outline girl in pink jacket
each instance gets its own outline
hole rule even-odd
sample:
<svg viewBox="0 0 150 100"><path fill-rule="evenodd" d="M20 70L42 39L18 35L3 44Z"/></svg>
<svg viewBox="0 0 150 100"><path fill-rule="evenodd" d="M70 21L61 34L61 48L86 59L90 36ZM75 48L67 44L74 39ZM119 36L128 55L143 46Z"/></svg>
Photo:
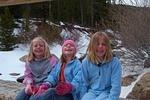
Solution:
<svg viewBox="0 0 150 100"><path fill-rule="evenodd" d="M29 54L28 53L25 65L25 70L24 74L25 78L24 78L23 82L25 86L25 88L18 93L15 99L16 100L29 100L31 96L35 95L36 94L40 91L40 92L43 91L47 90L48 86L49 85L42 84L45 79L46 79L48 75L51 71L55 65L57 63L58 59L55 55L51 54L47 43L42 37L37 37L32 40L30 45Z"/></svg>

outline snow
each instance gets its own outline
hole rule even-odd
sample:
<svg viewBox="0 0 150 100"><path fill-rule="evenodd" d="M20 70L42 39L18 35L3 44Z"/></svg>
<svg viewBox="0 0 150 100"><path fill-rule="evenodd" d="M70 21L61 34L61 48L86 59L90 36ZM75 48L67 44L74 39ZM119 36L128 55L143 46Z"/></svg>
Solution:
<svg viewBox="0 0 150 100"><path fill-rule="evenodd" d="M24 69L24 63L20 61L19 60L20 57L26 54L26 51L22 51L22 50L18 48L19 49L14 49L16 50L6 52L0 51L0 62L1 68L0 73L3 75L0 75L0 79L7 80L15 81L17 76L12 76L8 74L12 73L20 73L20 76L23 75Z"/></svg>
<svg viewBox="0 0 150 100"><path fill-rule="evenodd" d="M62 52L60 51L62 51L61 46L62 45L54 44L53 44L52 48L50 45L50 51L53 55L54 53L59 59Z"/></svg>

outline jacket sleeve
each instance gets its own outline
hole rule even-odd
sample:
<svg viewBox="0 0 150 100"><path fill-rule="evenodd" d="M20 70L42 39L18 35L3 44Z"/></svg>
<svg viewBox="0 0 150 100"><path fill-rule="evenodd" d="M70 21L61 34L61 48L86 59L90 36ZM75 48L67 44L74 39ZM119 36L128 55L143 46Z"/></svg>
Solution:
<svg viewBox="0 0 150 100"><path fill-rule="evenodd" d="M111 88L112 87L110 91L110 93L108 97L108 100L118 100L120 95L121 87L121 78L122 70L121 65L119 59L116 58L113 63L112 68L111 84Z"/></svg>
<svg viewBox="0 0 150 100"><path fill-rule="evenodd" d="M47 79L44 80L44 82L48 82L53 86L55 86L57 83L58 79L57 79L59 71L59 65L60 67L59 63L57 63L48 76Z"/></svg>
<svg viewBox="0 0 150 100"><path fill-rule="evenodd" d="M88 58L85 58L82 63L81 70L81 79L80 84L81 88L82 88L80 93L81 97L81 99L88 90L89 83L88 79L89 81L88 72L87 66L88 68L87 59Z"/></svg>
<svg viewBox="0 0 150 100"><path fill-rule="evenodd" d="M33 81L32 74L31 70L29 66L29 63L26 62L25 64L25 68L24 77L25 75L23 82L25 85L29 84L33 84Z"/></svg>
<svg viewBox="0 0 150 100"><path fill-rule="evenodd" d="M75 89L77 93L77 89L79 89L80 82L81 78L81 63L78 59L75 66L74 65L74 69L73 73L74 77L71 83L73 86L73 91L75 91Z"/></svg>
<svg viewBox="0 0 150 100"><path fill-rule="evenodd" d="M50 60L50 63L53 68L54 68L54 67L58 62L58 60L57 55L56 57L53 53L52 55L49 60Z"/></svg>

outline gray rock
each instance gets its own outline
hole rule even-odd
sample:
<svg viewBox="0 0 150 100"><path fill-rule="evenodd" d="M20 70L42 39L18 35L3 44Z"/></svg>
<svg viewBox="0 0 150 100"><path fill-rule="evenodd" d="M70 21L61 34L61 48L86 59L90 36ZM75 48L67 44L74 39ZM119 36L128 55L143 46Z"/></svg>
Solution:
<svg viewBox="0 0 150 100"><path fill-rule="evenodd" d="M139 100L150 100L150 72L149 72L145 74L141 77L141 78L135 85L131 93L128 93L130 94L126 97L129 98Z"/></svg>
<svg viewBox="0 0 150 100"><path fill-rule="evenodd" d="M147 58L144 62L144 68L149 68L150 66L150 58Z"/></svg>
<svg viewBox="0 0 150 100"><path fill-rule="evenodd" d="M0 100L14 100L15 97L18 91L19 92L22 88L23 90L24 85L23 84L12 81L8 81L0 80Z"/></svg>

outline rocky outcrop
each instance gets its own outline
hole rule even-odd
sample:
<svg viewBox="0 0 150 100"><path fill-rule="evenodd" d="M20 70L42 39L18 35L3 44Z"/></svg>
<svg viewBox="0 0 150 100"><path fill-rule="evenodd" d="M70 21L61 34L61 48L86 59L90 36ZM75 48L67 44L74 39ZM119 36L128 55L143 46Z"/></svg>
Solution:
<svg viewBox="0 0 150 100"><path fill-rule="evenodd" d="M150 58L147 58L144 62L144 68L150 68Z"/></svg>
<svg viewBox="0 0 150 100"><path fill-rule="evenodd" d="M14 100L15 97L18 91L19 91L24 87L23 84L12 81L8 81L0 80L0 100Z"/></svg>
<svg viewBox="0 0 150 100"><path fill-rule="evenodd" d="M122 78L122 86L126 86L131 85L131 83L135 81L137 78L137 76L135 75L128 75Z"/></svg>
<svg viewBox="0 0 150 100"><path fill-rule="evenodd" d="M130 94L126 97L129 98L139 100L150 100L150 72L149 72L145 74L141 77L141 78L135 85L131 93L128 93Z"/></svg>
<svg viewBox="0 0 150 100"><path fill-rule="evenodd" d="M0 80L0 100L14 100L15 97L17 93L18 92L24 87L23 84L11 81L8 81ZM134 100L136 99L131 99L119 98L119 100Z"/></svg>

